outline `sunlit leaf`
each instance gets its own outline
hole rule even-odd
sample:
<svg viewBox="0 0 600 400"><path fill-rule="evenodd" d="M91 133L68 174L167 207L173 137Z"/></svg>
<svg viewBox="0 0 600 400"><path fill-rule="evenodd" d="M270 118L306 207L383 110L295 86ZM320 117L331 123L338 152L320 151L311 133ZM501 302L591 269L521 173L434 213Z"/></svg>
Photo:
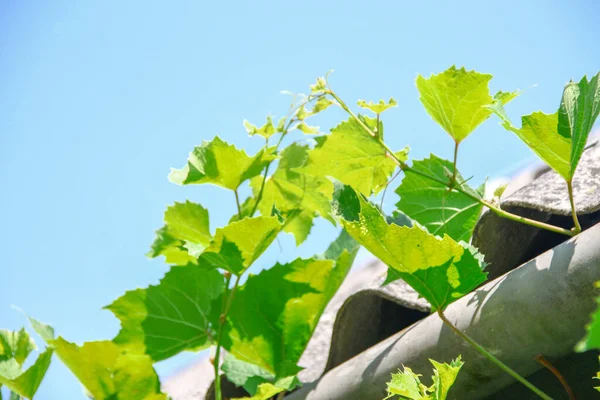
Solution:
<svg viewBox="0 0 600 400"><path fill-rule="evenodd" d="M258 216L260 217L246 218L233 222L222 228L217 229L213 240L200 257L200 260L205 262L215 267L225 269L237 275L241 274L268 248L282 228L282 225L276 217L266 216Z"/></svg>
<svg viewBox="0 0 600 400"><path fill-rule="evenodd" d="M259 384L275 380L275 375L254 364L239 360L229 353L225 357L221 368L229 381L239 387L244 387L245 390L251 394L255 394Z"/></svg>
<svg viewBox="0 0 600 400"><path fill-rule="evenodd" d="M270 215L273 206L285 214L295 209L300 211L293 220L285 225L284 231L294 234L297 246L307 238L312 226L314 217L319 215L333 223L335 223L330 215L330 200L333 186L329 180L322 177L306 175L298 171L306 162L309 152L308 147L297 144L292 144L283 151L277 170L265 182L262 198L258 208L262 215ZM257 197L263 183L262 176L252 179L251 184L255 198Z"/></svg>
<svg viewBox="0 0 600 400"><path fill-rule="evenodd" d="M110 341L87 342L80 346L69 342L60 337L48 343L54 348L57 355L60 359L72 372L91 395L97 399L136 400L167 400L166 395L161 393L158 377L152 366L152 360L145 354L133 354L125 351L116 344Z"/></svg>
<svg viewBox="0 0 600 400"><path fill-rule="evenodd" d="M577 166L586 145L589 134L600 112L600 86L599 84L600 72L589 81L585 75L579 83L569 82L564 89L561 104L558 113L558 134L571 140L570 165L570 177L574 175Z"/></svg>
<svg viewBox="0 0 600 400"><path fill-rule="evenodd" d="M331 134L323 137L315 148L309 152L309 157L304 167L299 170L309 175L324 177L331 176L355 188L362 193L368 196L382 190L396 167L396 163L386 155L385 149L358 124L352 117L331 130ZM373 128L376 124L376 120L367 117L363 117Z"/></svg>
<svg viewBox="0 0 600 400"><path fill-rule="evenodd" d="M421 375L414 373L410 368L403 366L404 371L399 370L398 373L393 373L391 381L387 383L387 389L388 395L385 399L394 398L401 400L446 400L450 388L453 384L463 364L460 356L455 360L453 360L450 364L440 363L430 359L434 367L433 385L429 387L421 383L420 379Z"/></svg>
<svg viewBox="0 0 600 400"><path fill-rule="evenodd" d="M449 191L446 184L439 183L408 170L401 184L395 191L400 197L400 201L396 204L397 208L409 217L423 225L433 234L439 236L446 234L456 241L462 240L468 242L472 234L482 209L481 203L455 190ZM448 172L453 173L453 163L431 155L430 158L418 161L414 161L411 170L425 174L445 182L449 182ZM457 187L481 199L483 188L479 188L477 192L464 183L463 177L458 172L456 176Z"/></svg>
<svg viewBox="0 0 600 400"><path fill-rule="evenodd" d="M315 94L323 91L327 89L327 85L326 81L324 77L318 77L316 83L311 85L310 86L311 93Z"/></svg>
<svg viewBox="0 0 600 400"><path fill-rule="evenodd" d="M251 395L256 395L260 384L270 383L279 388L288 391L292 390L296 387L301 385L297 377L292 376L276 379L275 375L254 364L239 360L230 354L226 354L221 368L224 372L228 380L237 386L242 387Z"/></svg>
<svg viewBox="0 0 600 400"><path fill-rule="evenodd" d="M53 352L53 350L49 348L39 355L34 363L27 369L23 371L23 365L29 354L36 349L35 342L24 329L17 331L0 330L0 386L4 385L16 395L32 399L40 385L50 364Z"/></svg>
<svg viewBox="0 0 600 400"><path fill-rule="evenodd" d="M383 100L381 100L377 103L372 102L374 101L367 102L363 100L358 100L357 104L361 107L369 110L377 114L379 114L385 111L390 108L397 106L397 101L391 97L387 103Z"/></svg>
<svg viewBox="0 0 600 400"><path fill-rule="evenodd" d="M400 396L400 399L421 400L431 400L432 398L428 393L427 387L421 383L419 378L421 375L415 373L409 368L403 365L403 371L398 370L398 373L392 373L391 377L391 381L387 383L387 389L388 395L386 399L396 396Z"/></svg>
<svg viewBox="0 0 600 400"><path fill-rule="evenodd" d="M346 234L342 234L322 257L307 259L299 259L287 264L277 264L270 269L264 270L258 275L249 277L246 283L238 289L228 314L228 322L223 342L226 349L238 359L256 365L279 378L293 376L300 370L297 363L307 344L326 305L337 290L348 272L358 249L357 244Z"/></svg>
<svg viewBox="0 0 600 400"><path fill-rule="evenodd" d="M323 111L333 104L334 104L333 101L328 98L324 96L323 97L319 97L315 103L311 111L311 115L314 115L318 113Z"/></svg>
<svg viewBox="0 0 600 400"><path fill-rule="evenodd" d="M514 133L525 142L530 149L567 181L571 181L586 144L591 129L600 112L600 98L599 73L589 81L584 77L578 84L573 82L567 84L564 90L560 108L556 113L546 114L539 111L522 117L522 127L518 128L513 125L505 111L501 101L496 101L488 108L496 114L501 120L504 128Z"/></svg>
<svg viewBox="0 0 600 400"><path fill-rule="evenodd" d="M19 365L22 365L26 358L36 347L35 343L23 327L20 331L12 331L0 329L0 361L2 361L13 358L16 360Z"/></svg>
<svg viewBox="0 0 600 400"><path fill-rule="evenodd" d="M251 158L246 152L224 142L218 136L211 141L204 141L202 145L197 147L190 153L187 165L181 170L172 169L169 179L175 183L184 185L189 184L201 184L208 183L216 185L232 190L236 190L242 182L260 174L267 164L276 157L269 151L261 150Z"/></svg>
<svg viewBox="0 0 600 400"><path fill-rule="evenodd" d="M151 247L151 251L147 255L153 258L164 254L167 263L178 265L185 265L190 262L195 262L198 255L210 242L212 238L210 232L208 211L199 204L188 201L184 203L177 203L167 208L164 218L165 225L156 232L156 238Z"/></svg>
<svg viewBox="0 0 600 400"><path fill-rule="evenodd" d="M260 128L252 124L248 120L244 120L243 124L245 128L250 136L259 135L267 139L273 135L279 132L273 124L272 117L268 116L265 124Z"/></svg>
<svg viewBox="0 0 600 400"><path fill-rule="evenodd" d="M490 110L486 107L494 103L488 85L493 76L489 74L484 74L474 71L467 71L464 67L459 69L454 66L439 74L433 74L428 78L418 75L416 84L420 94L420 99L429 115L458 143L463 140L491 115ZM497 96L504 104L516 97L517 92L509 93L500 92Z"/></svg>
<svg viewBox="0 0 600 400"><path fill-rule="evenodd" d="M494 190L493 195L494 197L499 198L502 196L506 189L508 185L507 184L503 184L499 186Z"/></svg>
<svg viewBox="0 0 600 400"><path fill-rule="evenodd" d="M190 264L190 265L172 268L157 285L146 288L129 291L106 308L113 312L121 322L121 329L114 342L136 353L146 353L155 361L163 360L185 350L196 351L213 344L214 332L209 316L213 308L213 303L222 293L225 285L223 276L212 268Z"/></svg>
<svg viewBox="0 0 600 400"><path fill-rule="evenodd" d="M231 399L234 400L267 400L271 399L275 395L285 390L283 388L279 388L270 383L264 383L259 385L256 394L250 397L236 398Z"/></svg>
<svg viewBox="0 0 600 400"><path fill-rule="evenodd" d="M546 114L539 111L532 114L522 117L522 126L520 129L515 127L507 116L503 106L500 102L496 102L488 108L493 111L501 120L504 128L514 133L526 143L529 148L533 151L552 168L564 178L568 179L570 175L570 139L557 134L558 114Z"/></svg>
<svg viewBox="0 0 600 400"><path fill-rule="evenodd" d="M482 270L483 264L476 251L465 244L459 243L447 235L440 237L434 236L418 225L410 227L388 223L377 207L368 202L363 196L347 185L338 185L334 193L334 210L346 230L354 239L396 272L423 297L431 304L433 310L442 309L455 300L468 293L487 279Z"/></svg>
<svg viewBox="0 0 600 400"><path fill-rule="evenodd" d="M146 255L151 258L154 258L163 255L166 263L176 265L185 265L191 262L196 262L195 257L191 255L185 246L185 242L177 239L170 235L166 226L164 226L155 232L156 237L151 246L151 250Z"/></svg>
<svg viewBox="0 0 600 400"><path fill-rule="evenodd" d="M318 126L310 126L303 122L302 122L297 125L297 129L301 131L306 134L318 134L320 133L319 128Z"/></svg>
<svg viewBox="0 0 600 400"><path fill-rule="evenodd" d="M433 400L445 400L451 387L454 383L460 370L464 364L462 361L460 356L459 356L449 364L445 363L440 363L431 359L430 360L434 367L434 376L432 377L433 383Z"/></svg>

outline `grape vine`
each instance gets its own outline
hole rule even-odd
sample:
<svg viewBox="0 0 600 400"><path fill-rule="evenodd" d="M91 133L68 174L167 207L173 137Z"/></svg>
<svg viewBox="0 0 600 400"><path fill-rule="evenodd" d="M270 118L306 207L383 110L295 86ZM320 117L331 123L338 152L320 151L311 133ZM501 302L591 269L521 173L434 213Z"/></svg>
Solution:
<svg viewBox="0 0 600 400"><path fill-rule="evenodd" d="M214 347L215 397L222 400L221 374L250 394L252 400L279 398L300 385L298 363L325 308L348 273L361 245L389 267L387 282L401 278L428 301L441 320L482 355L545 400L548 396L452 324L443 312L451 303L470 292L487 280L483 256L469 243L481 211L486 208L498 216L570 237L581 233L571 185L591 130L600 110L600 74L565 85L558 111L552 114L538 112L522 117L521 129L514 126L503 109L520 95L519 91L489 93L490 75L452 66L442 73L416 79L420 99L429 115L454 141L452 161L433 156L409 162L409 147L393 150L385 141L382 114L397 106L397 100L356 103L371 116L357 113L332 89L327 76L318 79L307 95L295 95L287 113L276 122L269 116L261 127L244 120L247 134L265 141L261 149L252 155L217 137L194 148L182 168L172 170L169 179L180 186L212 184L231 192L235 205L229 224L211 231L209 211L196 202L175 203L167 208L148 257L163 257L171 267L158 284L129 291L106 307L121 321L121 329L116 338L77 345L55 335L53 328L30 318L32 327L46 343L46 348L26 370L23 364L36 345L26 331L0 331L0 382L16 396L33 399L54 354L73 372L93 399L167 399L152 364L184 352ZM457 169L460 145L488 118L498 118L505 129L517 135L566 182L572 210L572 230L512 214L484 196L484 187L472 188ZM298 246L306 240L317 217L340 228L340 233L324 253L272 266L255 275L247 272L282 232L293 235ZM459 358L449 364L434 362L433 386L427 388L407 366L388 383L388 397L445 399L463 363ZM394 177L401 174L403 179L395 191L400 197L395 209L415 222L411 227L389 223L381 208L372 203L373 196L387 189ZM337 106L349 115L327 134L321 134L317 127L308 125L311 117ZM600 315L597 311L577 351L600 349ZM284 147L284 139L295 134L309 138L310 145L296 140ZM240 199L240 187L249 183L252 195Z"/></svg>

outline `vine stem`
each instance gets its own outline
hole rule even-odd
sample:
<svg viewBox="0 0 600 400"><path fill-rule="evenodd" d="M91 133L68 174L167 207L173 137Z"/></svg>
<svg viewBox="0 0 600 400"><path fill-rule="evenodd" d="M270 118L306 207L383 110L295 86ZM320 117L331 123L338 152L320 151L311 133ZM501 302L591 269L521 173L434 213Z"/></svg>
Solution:
<svg viewBox="0 0 600 400"><path fill-rule="evenodd" d="M235 195L235 199L237 207L238 213L238 218L241 219L242 217L242 212L240 203L239 198L239 196L237 188L234 191Z"/></svg>
<svg viewBox="0 0 600 400"><path fill-rule="evenodd" d="M400 174L401 170L399 170L386 184L384 189L383 192L379 208L382 213L383 211L383 206L385 197L389 186L397 177Z"/></svg>
<svg viewBox="0 0 600 400"><path fill-rule="evenodd" d="M552 398L547 395L528 381L523 377L499 360L471 338L455 326L449 321L441 310L437 310L437 314L444 323L447 326L455 333L464 340L476 350L501 369L524 385L541 398L545 400L552 400Z"/></svg>
<svg viewBox="0 0 600 400"><path fill-rule="evenodd" d="M249 216L252 217L255 213L260 202L262 198L267 177L272 161L270 161L265 168L261 185L256 201ZM281 135L276 145L275 149L276 153L283 139L286 135L291 125L295 119L291 118ZM268 141L267 144L268 146Z"/></svg>
<svg viewBox="0 0 600 400"><path fill-rule="evenodd" d="M524 217L508 212L493 204L485 200L474 193L464 190L459 186L450 188L478 202L492 211L501 217L511 220L571 237L576 235L578 231L566 229L556 226ZM411 168L396 156L392 150L361 120L356 115L334 92L329 89L327 91L352 118L371 136L385 149L389 158L393 159L404 172L410 172L421 176L439 183L448 187L448 182L442 180Z"/></svg>
<svg viewBox="0 0 600 400"><path fill-rule="evenodd" d="M559 381L562 385L568 395L570 400L576 400L576 398L573 391L569 385L567 381L557 368L548 361L543 355L539 354L533 358L550 371Z"/></svg>
<svg viewBox="0 0 600 400"><path fill-rule="evenodd" d="M220 353L222 336L224 329L223 329L226 318L226 307L229 290L229 286L231 279L231 274L227 272L226 275L225 292L223 300L219 322L219 330L217 336L215 355L213 362L215 381L215 400L222 400L221 382L220 377L219 371L220 367ZM237 279L236 282L237 285Z"/></svg>
<svg viewBox="0 0 600 400"><path fill-rule="evenodd" d="M229 290L231 278L231 273L227 271L225 273L226 279L225 290L221 312L219 319L219 330L217 336L215 355L215 359L213 363L215 379L215 400L222 400L222 394L220 376L219 372L220 366L220 354L222 337L227 316L240 281L241 275L237 275L233 287ZM273 163L270 161L265 168L260 190L255 203L249 216L252 217L256 211L262 197L270 165ZM274 150L277 151L283 139L286 135L291 125L294 123L295 119L289 117L297 107L302 106L302 104L296 107L291 107L287 117L290 118L281 135ZM234 191L238 213L238 217L242 219L242 212L237 187ZM265 150L268 148L268 138L266 139ZM289 223L290 219L286 219L286 224Z"/></svg>
<svg viewBox="0 0 600 400"><path fill-rule="evenodd" d="M580 233L582 229L580 224L578 218L574 201L573 189L572 185L572 181L571 179L566 181L567 185L569 198L572 212L572 217L574 222L574 226L573 233L576 234Z"/></svg>

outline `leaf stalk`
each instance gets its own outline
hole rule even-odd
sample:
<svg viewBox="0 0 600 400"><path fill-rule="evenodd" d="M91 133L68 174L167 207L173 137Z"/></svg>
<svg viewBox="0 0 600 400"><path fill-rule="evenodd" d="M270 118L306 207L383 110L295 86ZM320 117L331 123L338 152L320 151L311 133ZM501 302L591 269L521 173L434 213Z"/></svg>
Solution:
<svg viewBox="0 0 600 400"><path fill-rule="evenodd" d="M454 152L453 163L453 174L450 183L449 188L453 188L456 184L457 170L457 164L458 150L460 142L456 141L455 142Z"/></svg>
<svg viewBox="0 0 600 400"><path fill-rule="evenodd" d="M541 354L538 355L533 358L550 371L559 381L565 390L570 400L576 400L574 393L567 381L557 368Z"/></svg>
<svg viewBox="0 0 600 400"><path fill-rule="evenodd" d="M573 191L572 180L568 180L566 181L567 185L569 198L572 214L573 221L574 223L573 234L575 235L581 232L582 230L580 223L578 219L577 213L574 201L574 196Z"/></svg>

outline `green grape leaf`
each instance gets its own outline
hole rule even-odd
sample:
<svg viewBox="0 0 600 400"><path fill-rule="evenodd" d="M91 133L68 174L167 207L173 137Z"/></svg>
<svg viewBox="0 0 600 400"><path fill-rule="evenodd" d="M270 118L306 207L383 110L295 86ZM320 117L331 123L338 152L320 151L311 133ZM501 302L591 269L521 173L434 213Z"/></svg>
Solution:
<svg viewBox="0 0 600 400"><path fill-rule="evenodd" d="M13 392L21 396L32 399L37 391L41 383L51 362L53 351L50 347L41 353L33 364L25 371L22 370L22 364L15 358L11 358L0 361L0 385L4 385Z"/></svg>
<svg viewBox="0 0 600 400"><path fill-rule="evenodd" d="M296 365L308 342L325 307L337 290L348 272L358 250L358 245L344 232L330 247L323 256L307 259L299 259L287 264L276 264L273 268L266 270L255 276L251 275L243 286L238 289L228 314L228 322L223 340L224 348L239 360L254 364L279 378L294 376L301 369Z"/></svg>
<svg viewBox="0 0 600 400"><path fill-rule="evenodd" d="M506 113L503 106L500 102L496 102L488 108L495 113L501 120L501 123L504 128L514 133L533 151L545 162L566 180L570 179L571 173L570 160L571 144L570 139L562 136L557 133L558 113L548 114L539 111L521 118L522 127L518 128L513 125Z"/></svg>
<svg viewBox="0 0 600 400"><path fill-rule="evenodd" d="M237 359L232 354L227 354L225 357L221 368L229 381L239 387L244 387L245 390L251 394L255 394L257 389L260 384L275 380L275 375L254 364Z"/></svg>
<svg viewBox="0 0 600 400"><path fill-rule="evenodd" d="M468 242L472 234L482 209L481 203L455 190L449 191L446 185L407 171L401 184L395 191L400 197L400 201L396 204L397 208L411 218L424 226L433 234L439 236L446 234L456 241L462 240ZM431 154L430 158L418 161L414 161L411 170L429 175L442 181L449 182L447 172L453 173L453 163ZM456 176L457 187L481 199L483 187L476 192L465 183L458 186L464 180L458 172Z"/></svg>
<svg viewBox="0 0 600 400"><path fill-rule="evenodd" d="M386 155L386 150L353 119L351 118L331 130L331 134L320 138L317 146L309 152L309 156L305 166L298 170L308 175L324 177L330 176L352 186L362 193L368 196L377 193L384 188L396 167L396 163ZM374 128L377 120L366 117L362 117L370 128Z"/></svg>
<svg viewBox="0 0 600 400"><path fill-rule="evenodd" d="M434 367L433 385L430 387L423 385L420 380L421 375L414 373L410 368L403 366L404 370L397 373L393 373L391 381L387 383L387 389L388 395L386 399L396 396L400 396L399 399L424 400L446 400L450 388L454 383L461 368L464 364L459 356L449 364L443 363L439 363L430 359Z"/></svg>
<svg viewBox="0 0 600 400"><path fill-rule="evenodd" d="M599 86L600 72L589 81L585 75L579 83L569 82L564 89L560 107L558 113L558 134L564 138L568 138L571 142L570 163L570 175L573 176L577 167L579 161L586 145L589 134L600 112L600 84Z"/></svg>
<svg viewBox="0 0 600 400"><path fill-rule="evenodd" d="M209 227L209 219L208 210L198 204L188 201L184 203L176 203L172 206L168 207L164 217L165 222L171 235L181 240L195 243L208 245L212 238Z"/></svg>
<svg viewBox="0 0 600 400"><path fill-rule="evenodd" d="M494 102L498 102L503 105L505 105L509 103L509 102L513 100L521 94L522 93L518 90L510 92L508 92L498 91L494 96ZM489 108L489 106L486 107Z"/></svg>
<svg viewBox="0 0 600 400"><path fill-rule="evenodd" d="M314 218L316 217L315 213L308 210L293 210L290 212L286 213L284 231L293 235L294 235L296 246L298 246L306 240L312 229Z"/></svg>
<svg viewBox="0 0 600 400"><path fill-rule="evenodd" d="M386 103L382 98L377 104L372 101L368 102L368 103L364 100L358 100L357 104L361 107L369 110L376 114L380 114L390 108L397 106L397 101L390 97L389 101Z"/></svg>
<svg viewBox="0 0 600 400"><path fill-rule="evenodd" d="M327 83L324 77L318 77L316 83L309 86L312 94L317 94L317 93L325 91L327 88Z"/></svg>
<svg viewBox="0 0 600 400"><path fill-rule="evenodd" d="M156 238L151 247L151 251L147 255L152 258L164 255L167 263L178 265L185 265L190 262L196 262L197 257L205 247L209 245L212 239L209 227L209 218L208 211L199 204L188 201L184 203L177 203L167 208L164 218L165 225L156 232Z"/></svg>
<svg viewBox="0 0 600 400"><path fill-rule="evenodd" d="M503 184L499 186L494 190L493 195L495 198L499 198L502 196L506 189L508 185L509 184Z"/></svg>
<svg viewBox="0 0 600 400"><path fill-rule="evenodd" d="M4 361L10 359L15 359L18 364L22 365L29 354L36 349L35 343L23 327L20 331L12 331L0 329L0 361Z"/></svg>
<svg viewBox="0 0 600 400"><path fill-rule="evenodd" d="M279 132L273 124L272 117L268 115L266 122L263 126L259 128L248 121L244 120L243 124L245 128L250 136L259 135L267 139L273 135Z"/></svg>
<svg viewBox="0 0 600 400"><path fill-rule="evenodd" d="M304 104L299 106L296 110L294 115L295 119L303 122L307 118L315 115L325 110L335 103L328 98L324 96L319 96L312 109L308 110ZM299 125L297 128L304 131ZM304 132L307 133L311 133L313 132ZM319 132L314 132L315 133Z"/></svg>
<svg viewBox="0 0 600 400"><path fill-rule="evenodd" d="M234 222L222 228L217 229L213 241L200 256L200 260L211 266L225 269L236 275L240 275L268 248L282 228L282 226L277 217L265 216L259 216L260 217L247 218Z"/></svg>
<svg viewBox="0 0 600 400"><path fill-rule="evenodd" d="M556 113L546 114L539 111L522 117L522 125L520 129L513 125L505 111L502 102L498 99L488 108L499 117L504 128L516 134L533 151L546 163L567 181L571 181L573 177L586 144L589 133L600 112L600 73L588 81L585 76L579 83L570 82L564 89L560 108Z"/></svg>
<svg viewBox="0 0 600 400"><path fill-rule="evenodd" d="M461 356L459 356L449 364L445 363L440 363L431 359L430 360L434 367L434 376L432 377L433 383L433 400L445 400L451 387L454 383L460 370L464 364L461 360Z"/></svg>
<svg viewBox="0 0 600 400"><path fill-rule="evenodd" d="M284 391L285 389L277 387L270 383L264 383L259 385L256 394L250 397L236 398L231 399L233 400L268 400L279 393Z"/></svg>
<svg viewBox="0 0 600 400"><path fill-rule="evenodd" d="M447 235L436 237L418 225L412 227L389 224L379 210L349 186L337 183L334 193L334 203L332 207L346 230L355 240L392 269L430 303L433 310L442 309L455 300L471 291L486 279L481 259L474 248L457 242Z"/></svg>
<svg viewBox="0 0 600 400"><path fill-rule="evenodd" d="M151 250L145 255L150 258L154 258L163 255L165 258L165 262L175 265L185 265L190 262L192 263L196 262L196 258L192 256L186 247L186 242L177 239L169 234L167 226L164 226L155 232L156 237L151 246Z"/></svg>
<svg viewBox="0 0 600 400"><path fill-rule="evenodd" d="M303 122L301 122L295 127L299 130L306 134L318 134L320 133L319 128L318 126L310 126Z"/></svg>
<svg viewBox="0 0 600 400"><path fill-rule="evenodd" d="M310 113L311 116L323 111L333 104L334 104L333 101L328 98L323 96L324 97L319 97L317 101L315 103Z"/></svg>
<svg viewBox="0 0 600 400"><path fill-rule="evenodd" d="M181 170L172 169L169 178L174 183L183 185L192 184L203 184L208 183L232 190L236 190L244 181L260 174L267 164L276 158L271 152L262 149L251 158L246 152L226 143L217 136L210 142L204 141L202 145L197 147L190 153L187 165Z"/></svg>
<svg viewBox="0 0 600 400"><path fill-rule="evenodd" d="M596 310L592 313L590 322L586 326L586 334L584 338L576 345L575 350L578 352L583 352L594 349L600 349L600 295L596 299L597 306ZM600 290L600 281L595 283L595 287Z"/></svg>
<svg viewBox="0 0 600 400"><path fill-rule="evenodd" d="M297 245L301 244L307 237L311 229L314 217L318 214L332 223L336 223L330 215L330 202L333 186L329 180L322 177L306 175L297 171L307 162L309 151L308 147L297 144L291 144L282 152L278 167L272 176L268 177L264 185L262 198L258 208L262 215L270 215L273 207L284 213L288 213L294 210L301 211L291 221L287 221L283 231L294 234ZM251 181L254 197L258 196L263 183L263 176L258 176Z"/></svg>
<svg viewBox="0 0 600 400"><path fill-rule="evenodd" d="M27 317L32 327L41 338L47 343L52 340L54 340L55 336L54 329L49 325L40 322L28 316Z"/></svg>
<svg viewBox="0 0 600 400"><path fill-rule="evenodd" d="M391 381L387 383L387 389L388 395L386 399L396 396L400 396L400 399L421 400L432 400L432 397L428 393L428 388L422 384L419 378L421 375L414 373L410 368L403 366L404 371L398 370L398 373L392 373L391 377Z"/></svg>
<svg viewBox="0 0 600 400"><path fill-rule="evenodd" d="M428 78L419 75L415 81L420 95L420 99L429 115L459 144L492 114L486 106L492 105L493 101L488 85L493 75L484 74L474 71L466 71L464 67L459 69L454 66L439 74L433 74ZM516 97L517 92L508 93L500 92L496 95L499 101L507 102Z"/></svg>
<svg viewBox="0 0 600 400"><path fill-rule="evenodd" d="M276 379L274 375L256 365L236 359L233 355L227 354L224 360L221 368L229 381L239 387L243 387L251 396L257 393L259 385L266 383L271 383L275 386L284 390L290 391L301 384L296 376L292 376Z"/></svg>
<svg viewBox="0 0 600 400"><path fill-rule="evenodd" d="M295 118L300 121L302 121L312 115L312 113L307 110L305 105L301 105L303 106L298 107L296 111L295 112Z"/></svg>
<svg viewBox="0 0 600 400"><path fill-rule="evenodd" d="M147 355L130 353L125 351L112 341L105 341L87 342L80 346L69 342L60 337L48 343L54 348L56 353L61 360L77 378L93 398L101 399L130 400L167 400L166 395L161 393L158 377L152 366L152 360Z"/></svg>
<svg viewBox="0 0 600 400"><path fill-rule="evenodd" d="M217 270L201 265L190 264L186 266L173 267L156 286L129 291L105 308L111 311L121 322L121 329L114 342L134 353L146 353L155 361L163 360L185 350L193 351L202 349L212 344L214 335L212 323L209 316L213 310L213 304L221 295L225 287L224 278Z"/></svg>

